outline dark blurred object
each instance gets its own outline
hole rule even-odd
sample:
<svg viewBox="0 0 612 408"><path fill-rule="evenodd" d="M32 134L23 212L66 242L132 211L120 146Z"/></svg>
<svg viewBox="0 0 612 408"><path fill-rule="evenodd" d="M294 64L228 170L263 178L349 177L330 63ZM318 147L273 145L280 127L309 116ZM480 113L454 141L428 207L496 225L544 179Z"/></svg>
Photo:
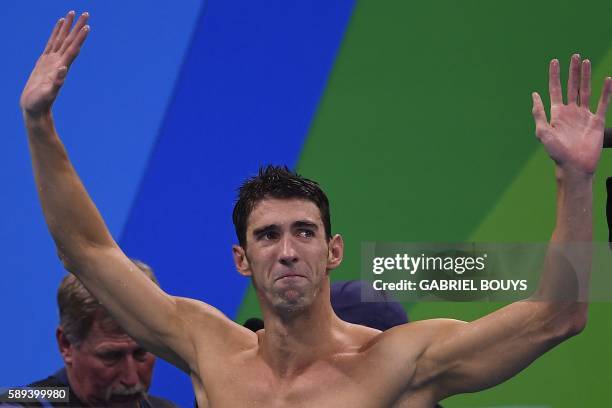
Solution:
<svg viewBox="0 0 612 408"><path fill-rule="evenodd" d="M610 249L612 250L612 177L608 177L606 181L607 196L606 211L607 225L608 223L609 238L608 240Z"/></svg>
<svg viewBox="0 0 612 408"><path fill-rule="evenodd" d="M398 325L408 323L409 319L405 310L401 303L394 299L384 292L374 290L369 282L357 280L345 281L334 282L331 286L331 300L332 306L335 312L341 319L351 323L358 324L384 331ZM364 292L364 298L375 301L362 302L362 289Z"/></svg>
<svg viewBox="0 0 612 408"><path fill-rule="evenodd" d="M603 148L612 148L612 128L606 128L604 132Z"/></svg>
<svg viewBox="0 0 612 408"><path fill-rule="evenodd" d="M249 329L254 332L256 332L259 330L264 328L264 321L261 319L254 317L246 320L243 326Z"/></svg>

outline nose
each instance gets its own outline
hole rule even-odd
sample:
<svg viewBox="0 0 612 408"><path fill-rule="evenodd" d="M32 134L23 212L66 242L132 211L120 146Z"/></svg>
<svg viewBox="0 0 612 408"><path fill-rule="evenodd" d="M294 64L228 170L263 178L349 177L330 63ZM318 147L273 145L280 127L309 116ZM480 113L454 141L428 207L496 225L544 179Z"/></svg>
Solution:
<svg viewBox="0 0 612 408"><path fill-rule="evenodd" d="M138 368L137 363L131 355L127 355L124 360L122 369L121 374L119 379L121 384L126 387L133 387L137 385L140 381L138 374Z"/></svg>
<svg viewBox="0 0 612 408"><path fill-rule="evenodd" d="M280 251L279 262L285 266L291 266L296 263L297 263L298 259L297 253L294 247L294 244L290 236L286 235L281 240L280 244L281 246Z"/></svg>

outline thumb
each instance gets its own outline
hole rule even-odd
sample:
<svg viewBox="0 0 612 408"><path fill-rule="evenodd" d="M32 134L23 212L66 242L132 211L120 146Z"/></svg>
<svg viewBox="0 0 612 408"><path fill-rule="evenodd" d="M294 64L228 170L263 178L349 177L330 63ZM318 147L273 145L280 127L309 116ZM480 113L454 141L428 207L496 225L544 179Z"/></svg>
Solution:
<svg viewBox="0 0 612 408"><path fill-rule="evenodd" d="M532 112L535 121L536 129L536 137L541 138L548 126L546 115L542 101L540 95L536 92L532 92L533 107Z"/></svg>

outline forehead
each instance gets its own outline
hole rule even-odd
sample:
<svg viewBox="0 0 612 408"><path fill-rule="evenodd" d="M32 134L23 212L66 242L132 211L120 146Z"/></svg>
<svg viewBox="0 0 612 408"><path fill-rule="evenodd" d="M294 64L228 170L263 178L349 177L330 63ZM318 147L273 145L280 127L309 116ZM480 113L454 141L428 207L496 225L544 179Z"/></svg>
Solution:
<svg viewBox="0 0 612 408"><path fill-rule="evenodd" d="M120 328L118 326L110 327L104 324L100 319L96 318L85 340L90 349L107 348L136 348L140 346Z"/></svg>
<svg viewBox="0 0 612 408"><path fill-rule="evenodd" d="M308 221L322 225L320 210L315 203L309 200L299 199L285 199L267 198L258 202L248 217L247 230L256 229L268 225L289 225L296 221Z"/></svg>

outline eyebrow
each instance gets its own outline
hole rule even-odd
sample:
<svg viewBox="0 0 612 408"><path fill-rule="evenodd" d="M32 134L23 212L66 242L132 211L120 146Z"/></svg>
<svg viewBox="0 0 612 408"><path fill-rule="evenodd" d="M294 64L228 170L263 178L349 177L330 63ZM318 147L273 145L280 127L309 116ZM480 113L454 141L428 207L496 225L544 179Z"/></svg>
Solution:
<svg viewBox="0 0 612 408"><path fill-rule="evenodd" d="M293 223L292 227L295 228L301 228L305 227L310 228L316 230L318 229L318 225L315 223L308 221L301 220Z"/></svg>
<svg viewBox="0 0 612 408"><path fill-rule="evenodd" d="M279 228L279 226L275 224L270 224L272 225L269 225L259 228L253 230L252 234L256 236L272 231L278 230Z"/></svg>
<svg viewBox="0 0 612 408"><path fill-rule="evenodd" d="M268 232L280 230L280 226L276 224L271 224L253 230L252 235L257 236ZM318 225L313 222L305 220L298 220L293 223L291 227L294 228L310 228L314 230L318 230Z"/></svg>
<svg viewBox="0 0 612 408"><path fill-rule="evenodd" d="M143 349L145 348L136 344L134 348L130 347L126 347L106 346L107 345L94 349L94 353L119 353L130 352L130 353L136 350Z"/></svg>
<svg viewBox="0 0 612 408"><path fill-rule="evenodd" d="M106 349L104 350L98 350L94 352L94 356L95 355L99 357L120 357L126 354L128 354L123 350L118 350Z"/></svg>

